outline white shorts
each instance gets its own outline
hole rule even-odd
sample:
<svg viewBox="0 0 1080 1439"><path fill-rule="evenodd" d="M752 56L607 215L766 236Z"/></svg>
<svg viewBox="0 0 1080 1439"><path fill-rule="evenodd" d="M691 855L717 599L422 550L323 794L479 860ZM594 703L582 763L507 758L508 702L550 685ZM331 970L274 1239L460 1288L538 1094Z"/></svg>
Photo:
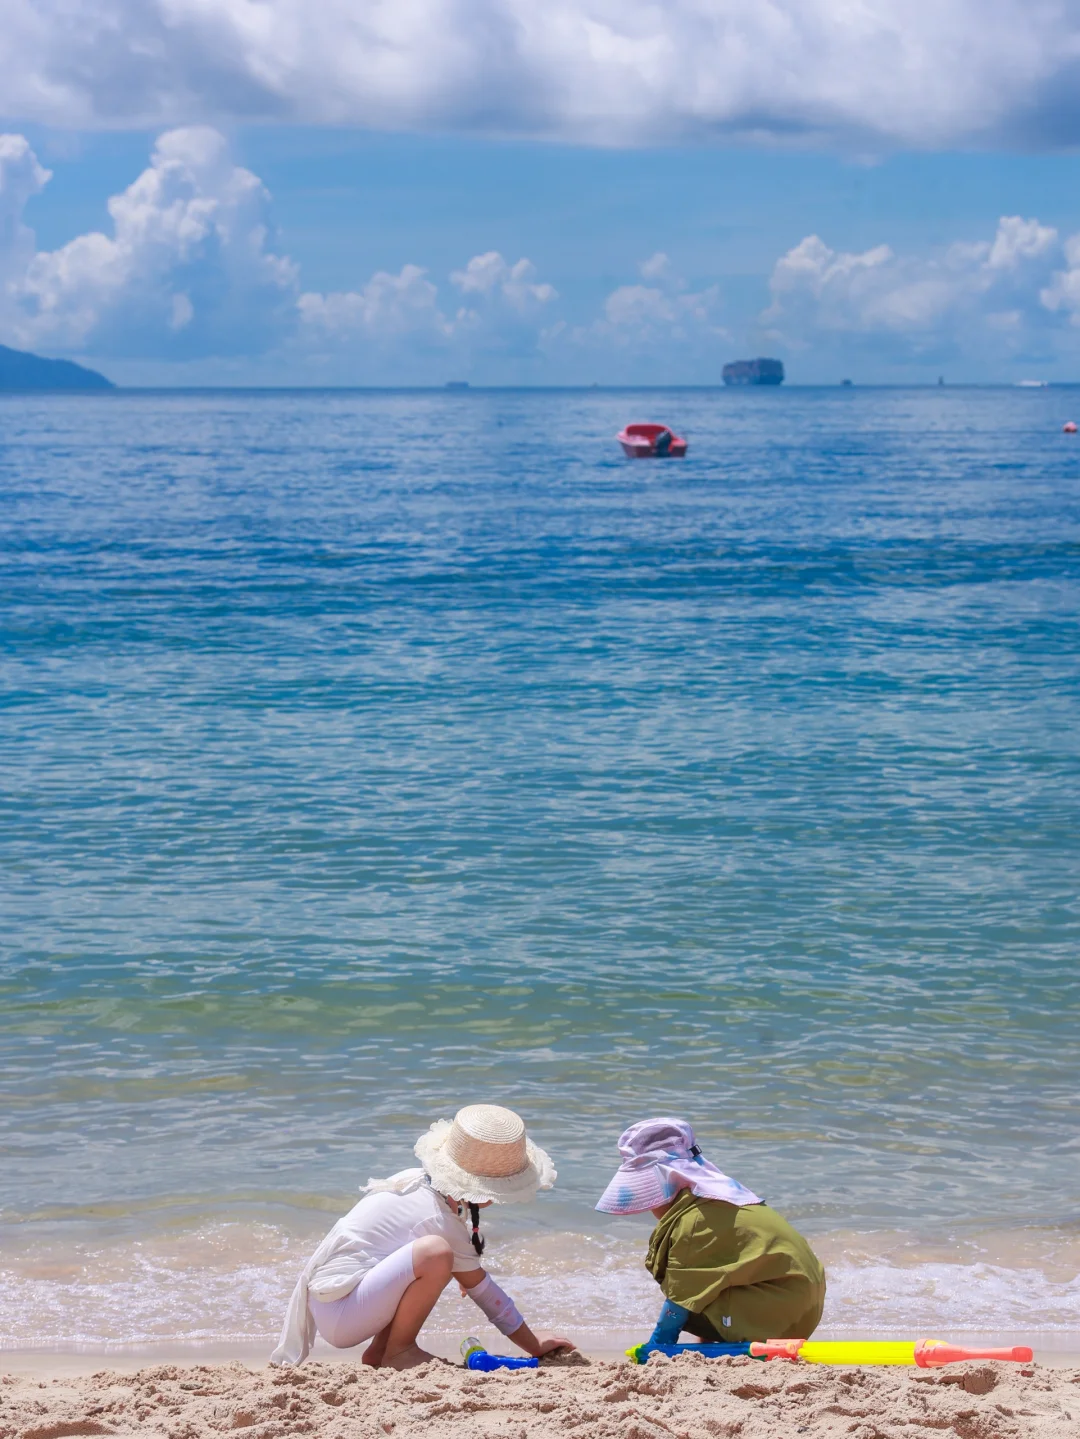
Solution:
<svg viewBox="0 0 1080 1439"><path fill-rule="evenodd" d="M413 1246L410 1242L377 1263L347 1295L334 1301L321 1301L310 1295L309 1306L319 1334L331 1345L338 1348L348 1348L368 1340L390 1323L405 1291L415 1278L412 1253Z"/></svg>

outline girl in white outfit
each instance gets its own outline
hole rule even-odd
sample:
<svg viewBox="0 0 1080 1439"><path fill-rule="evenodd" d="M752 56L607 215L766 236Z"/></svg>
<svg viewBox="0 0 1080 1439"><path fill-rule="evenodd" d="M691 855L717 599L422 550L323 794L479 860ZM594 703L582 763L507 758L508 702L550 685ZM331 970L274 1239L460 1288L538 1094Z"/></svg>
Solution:
<svg viewBox="0 0 1080 1439"><path fill-rule="evenodd" d="M461 1108L453 1122L437 1121L413 1150L423 1165L365 1185L365 1197L335 1225L307 1263L293 1292L272 1364L299 1364L309 1353L317 1332L333 1347L346 1348L371 1340L362 1360L373 1365L405 1369L433 1358L416 1344L418 1333L452 1275L499 1331L527 1353L538 1357L560 1348L574 1348L566 1338L534 1335L510 1299L479 1264L485 1244L479 1233L479 1210L493 1203L524 1202L552 1186L557 1174L548 1155L527 1138L523 1121L515 1112L492 1104ZM472 1230L463 1220L467 1209Z"/></svg>

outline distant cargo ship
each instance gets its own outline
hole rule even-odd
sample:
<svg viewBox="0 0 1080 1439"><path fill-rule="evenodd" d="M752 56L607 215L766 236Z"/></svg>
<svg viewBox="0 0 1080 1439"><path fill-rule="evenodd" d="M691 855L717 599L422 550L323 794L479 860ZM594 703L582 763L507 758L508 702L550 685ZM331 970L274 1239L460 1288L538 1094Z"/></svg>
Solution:
<svg viewBox="0 0 1080 1439"><path fill-rule="evenodd" d="M784 379L784 368L781 361L767 358L731 362L723 367L722 376L724 384L730 386L753 385L780 385Z"/></svg>

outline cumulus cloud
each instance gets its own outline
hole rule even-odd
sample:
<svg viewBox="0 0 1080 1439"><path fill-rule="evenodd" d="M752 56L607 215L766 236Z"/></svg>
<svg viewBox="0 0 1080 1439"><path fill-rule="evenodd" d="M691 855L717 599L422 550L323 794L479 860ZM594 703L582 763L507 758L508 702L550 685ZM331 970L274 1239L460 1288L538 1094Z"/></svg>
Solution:
<svg viewBox="0 0 1080 1439"><path fill-rule="evenodd" d="M1040 301L1050 312L1068 314L1073 325L1080 326L1080 233L1071 237L1064 246L1065 266L1054 273L1048 286L1040 292Z"/></svg>
<svg viewBox="0 0 1080 1439"><path fill-rule="evenodd" d="M472 257L462 269L451 272L450 281L462 301L451 310L440 301L439 289L423 268L407 263L398 274L379 272L357 291L302 295L299 300L300 342L326 359L379 352L385 355L407 343L410 360L438 354L467 369L476 354L512 356L519 359L538 356L545 309L558 297L553 285L537 280L534 264L524 257L511 265L499 252L493 251Z"/></svg>
<svg viewBox="0 0 1080 1439"><path fill-rule="evenodd" d="M7 272L0 314L8 334L20 344L101 355L190 357L258 351L280 335L295 319L296 270L292 262L269 249L268 196L256 175L231 163L223 137L213 129L198 126L162 134L147 169L122 193L107 203L114 233L84 233L57 250L33 253L33 235L22 222L22 205L47 179L22 136L6 136L2 142L15 158L10 167L0 162L0 203L6 216L2 245Z"/></svg>
<svg viewBox="0 0 1080 1439"><path fill-rule="evenodd" d="M298 303L299 313L308 338L317 343L350 341L359 335L371 340L396 340L406 336L448 339L452 328L438 308L438 288L428 279L426 270L412 264L405 264L398 274L379 271L358 291L302 294Z"/></svg>
<svg viewBox="0 0 1080 1439"><path fill-rule="evenodd" d="M400 359L405 376L425 355L451 357L458 368L478 352L522 359L537 355L546 314L558 296L526 257L511 263L495 250L475 256L451 275L447 303L425 269L406 262L397 273L379 271L352 291L301 293L297 265L274 248L268 193L256 175L232 162L224 136L208 126L167 131L158 139L148 166L126 190L107 201L113 233L84 233L54 251L37 251L24 208L51 179L23 135L0 135L0 339L19 346L107 358L185 361L209 357L256 356L291 348L295 357L341 365L369 364L365 379L386 379L387 357Z"/></svg>
<svg viewBox="0 0 1080 1439"><path fill-rule="evenodd" d="M539 283L535 281L536 267L525 257L511 265L496 250L472 258L463 270L451 272L452 283L467 297L474 297L484 302L502 302L521 315L533 313L556 298L558 292L548 283Z"/></svg>
<svg viewBox="0 0 1080 1439"><path fill-rule="evenodd" d="M6 0L0 88L8 115L61 126L148 126L225 118L539 136L579 142L621 145L728 136L880 146L942 147L976 143L1064 147L1080 141L1080 0L680 0L395 0L102 0Z"/></svg>
<svg viewBox="0 0 1080 1439"><path fill-rule="evenodd" d="M743 347L731 334L719 285L686 279L663 251L642 260L637 274L585 309L570 309L529 258L484 251L440 277L409 261L331 293L301 290L298 267L275 243L268 194L257 176L233 162L222 134L207 126L162 133L142 174L108 202L110 233L90 231L51 251L37 251L26 209L51 179L23 135L0 135L0 342L102 360L231 365L258 364L262 374L368 383L409 383L462 375L505 382L536 379L706 382L718 378L722 363ZM775 262L770 281L772 302L760 316L750 345L766 340L781 353L876 348L881 356L928 360L965 352L979 360L978 373L1017 356L1076 356L1080 323L1080 235L1065 236L1034 218L1007 215L989 238L955 243L931 255L904 255L885 243L859 252L835 249L811 234Z"/></svg>
<svg viewBox="0 0 1080 1439"><path fill-rule="evenodd" d="M940 254L927 257L899 256L886 244L858 253L833 250L816 234L807 237L776 262L770 281L772 304L761 317L767 336L796 349L840 337L886 342L899 354L931 354L985 345L989 334L998 353L1022 352L1036 334L1047 331L1055 312L1075 313L1080 304L1077 264L1080 259L1080 236L1062 242L1056 230L1033 219L1002 217L992 240L955 243Z"/></svg>
<svg viewBox="0 0 1080 1439"><path fill-rule="evenodd" d="M3 134L0 138L0 287L5 288L24 273L34 255L35 239L33 232L24 222L24 210L29 199L44 189L52 174L42 167L25 137L21 135Z"/></svg>
<svg viewBox="0 0 1080 1439"><path fill-rule="evenodd" d="M660 251L638 265L640 281L619 286L605 297L601 316L589 325L568 328L558 337L565 343L584 351L605 352L625 357L650 356L661 363L674 354L683 362L710 364L716 362L718 342L730 338L720 319L722 302L719 286L713 285L695 291L674 269L668 256Z"/></svg>
<svg viewBox="0 0 1080 1439"><path fill-rule="evenodd" d="M536 279L536 268L530 260L523 257L511 265L498 251L490 251L472 258L463 269L452 272L451 281L463 300L454 317L453 331L456 338L478 355L536 362L540 360L548 332L549 318L558 294L553 285Z"/></svg>

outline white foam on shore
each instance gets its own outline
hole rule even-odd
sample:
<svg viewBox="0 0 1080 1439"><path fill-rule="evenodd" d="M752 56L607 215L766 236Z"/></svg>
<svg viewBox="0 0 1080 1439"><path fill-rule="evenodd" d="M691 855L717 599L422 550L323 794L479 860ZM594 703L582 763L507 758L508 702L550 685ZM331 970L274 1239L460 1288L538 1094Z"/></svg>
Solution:
<svg viewBox="0 0 1080 1439"><path fill-rule="evenodd" d="M164 1343L271 1343L308 1244L270 1225L228 1222L143 1239L64 1247L40 1241L0 1271L0 1349L135 1346ZM921 1251L901 1236L830 1236L816 1240L828 1266L829 1294L820 1336L860 1333L977 1333L1080 1334L1080 1278L1072 1267L1076 1240L1025 1242L1012 1265L968 1242L954 1259ZM535 1327L567 1332L583 1341L611 1333L644 1333L651 1328L658 1306L658 1289L641 1264L645 1244L618 1237L547 1232L531 1239L491 1245L489 1263ZM433 1334L458 1336L476 1327L479 1313L451 1286L429 1324Z"/></svg>
<svg viewBox="0 0 1080 1439"><path fill-rule="evenodd" d="M976 1332L1021 1331L1027 1333L1080 1332L1080 1278L1061 1284L1036 1271L1007 1269L988 1264L965 1265L926 1263L905 1268L882 1263L865 1265L838 1265L830 1268L828 1301L819 1337L839 1337L855 1329L861 1332Z"/></svg>

